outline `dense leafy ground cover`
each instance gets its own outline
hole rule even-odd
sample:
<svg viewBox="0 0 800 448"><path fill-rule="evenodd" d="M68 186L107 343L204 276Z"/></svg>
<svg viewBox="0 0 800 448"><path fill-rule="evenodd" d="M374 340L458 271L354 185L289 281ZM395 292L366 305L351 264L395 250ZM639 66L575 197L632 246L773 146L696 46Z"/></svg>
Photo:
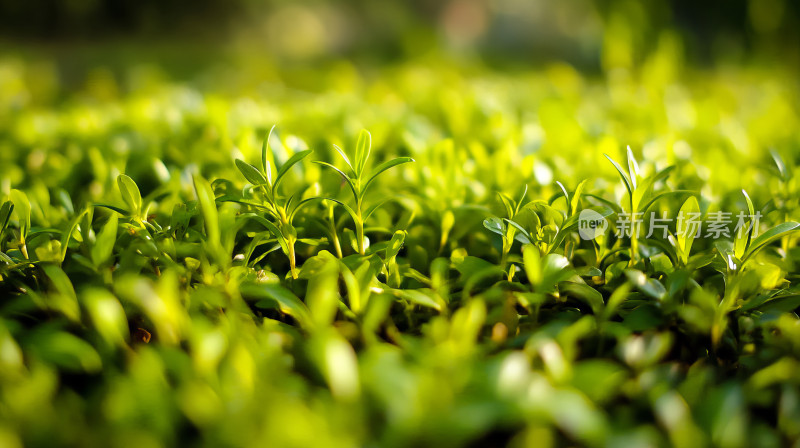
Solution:
<svg viewBox="0 0 800 448"><path fill-rule="evenodd" d="M141 68L116 79L102 70L78 93L61 91L48 66L11 61L0 63L0 325L0 446L21 446L369 446L581 444L595 446L781 446L800 439L800 337L797 233L798 89L791 77L747 71L702 73L677 79L656 60L641 76L613 72L604 80L585 79L566 65L502 76L477 70L466 76L445 67L404 65L365 79L345 64L327 74L293 74L297 83L316 75L317 94L216 73L198 83L172 84ZM668 235L614 236L627 213L654 211L676 219L681 212L701 214L707 227L720 212L732 214L727 236L693 238L671 222ZM607 220L609 232L593 241L580 238L578 216L588 208ZM760 215L758 231L736 232L738 214Z"/></svg>

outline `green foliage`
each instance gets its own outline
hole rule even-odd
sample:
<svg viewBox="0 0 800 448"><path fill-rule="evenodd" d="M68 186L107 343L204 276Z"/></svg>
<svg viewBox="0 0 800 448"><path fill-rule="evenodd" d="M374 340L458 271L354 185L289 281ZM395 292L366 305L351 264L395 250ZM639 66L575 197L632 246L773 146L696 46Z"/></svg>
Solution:
<svg viewBox="0 0 800 448"><path fill-rule="evenodd" d="M800 318L797 155L795 84L778 82L757 90L721 73L688 84L676 79L595 81L559 65L532 74L474 79L434 65L397 68L376 80L358 79L361 91L313 95L286 88L267 99L173 87L132 91L107 102L51 99L37 105L0 103L0 374L0 445L417 446L513 445L662 446L777 446L797 443L800 395ZM663 233L615 236L624 214L652 212L673 219ZM717 211L733 213L719 239L679 231L677 216L694 215L706 226ZM608 231L589 241L581 237L581 213L589 211L608 222ZM347 84L337 75L313 72L322 89L347 89ZM0 60L1 73L29 89L29 78ZM745 157L728 157L732 145L743 145ZM755 106L777 119L761 119L748 112ZM281 132L265 127L280 115ZM632 140L627 150L616 137Z"/></svg>
<svg viewBox="0 0 800 448"><path fill-rule="evenodd" d="M355 166L350 160L342 149L335 145L333 146L349 168L350 175L331 164L323 161L315 161L316 163L334 170L341 176L351 190L355 204L354 208L341 201L332 198L330 199L341 205L352 219L355 227L356 243L356 249L358 253L364 255L369 244L364 233L364 227L367 220L385 201L378 202L365 210L364 198L370 185L377 179L380 174L391 168L406 163L415 161L409 157L402 157L389 160L376 167L368 178L364 171L370 154L372 142L371 134L366 130L362 130L359 135L355 153Z"/></svg>

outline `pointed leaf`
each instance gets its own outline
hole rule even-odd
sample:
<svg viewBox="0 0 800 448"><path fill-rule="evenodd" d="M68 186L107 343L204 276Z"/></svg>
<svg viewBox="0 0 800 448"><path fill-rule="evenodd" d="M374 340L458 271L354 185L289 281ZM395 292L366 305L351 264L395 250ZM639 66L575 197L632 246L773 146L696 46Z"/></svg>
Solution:
<svg viewBox="0 0 800 448"><path fill-rule="evenodd" d="M277 226L268 220L261 216L254 214L247 214L243 215L257 222L267 228L273 235L277 240L285 254L289 254L289 247L287 243L286 239L283 233Z"/></svg>
<svg viewBox="0 0 800 448"><path fill-rule="evenodd" d="M580 203L580 199L583 191L589 179L586 179L579 183L579 184L576 188L571 201L569 205L570 207L570 215L575 215L577 212Z"/></svg>
<svg viewBox="0 0 800 448"><path fill-rule="evenodd" d="M127 216L132 216L131 212L109 204L97 203L93 203L92 206L95 207L99 207L108 209L120 214L120 215Z"/></svg>
<svg viewBox="0 0 800 448"><path fill-rule="evenodd" d="M541 257L538 249L533 245L525 245L522 250L523 256L523 266L529 282L533 285L538 285L542 279L542 268Z"/></svg>
<svg viewBox="0 0 800 448"><path fill-rule="evenodd" d="M309 330L313 328L313 322L309 308L294 294L289 290L281 286L273 284L243 284L241 290L242 296L263 299L255 305L265 307L269 302L277 304L281 312L290 316L295 319L302 329ZM261 306L262 302L266 302Z"/></svg>
<svg viewBox="0 0 800 448"><path fill-rule="evenodd" d="M0 237L7 226L14 208L14 204L10 201L5 201L0 208Z"/></svg>
<svg viewBox="0 0 800 448"><path fill-rule="evenodd" d="M98 267L104 263L112 256L113 250L116 240L118 221L118 214L110 214L109 219L98 234L94 245L91 249L91 257L95 267Z"/></svg>
<svg viewBox="0 0 800 448"><path fill-rule="evenodd" d="M682 234L676 235L677 247L679 256L684 265L688 263L691 248L693 244L695 235L685 231ZM680 210L680 213L685 217L689 217L699 213L700 211L699 204L695 196L691 196L685 201Z"/></svg>
<svg viewBox="0 0 800 448"><path fill-rule="evenodd" d="M534 244L534 241L529 232L524 229L521 225L512 220L504 219L505 222L518 230L521 234L527 241L522 242L525 244Z"/></svg>
<svg viewBox="0 0 800 448"><path fill-rule="evenodd" d="M773 149L769 151L775 163L781 178L784 182L789 180L790 174L783 160L778 152Z"/></svg>
<svg viewBox="0 0 800 448"><path fill-rule="evenodd" d="M645 212L658 201L667 197L671 196L688 195L695 194L695 192L688 190L674 190L672 191L667 191L659 193L654 196L641 208L637 211L644 213Z"/></svg>
<svg viewBox="0 0 800 448"><path fill-rule="evenodd" d="M17 216L21 232L23 237L26 236L31 227L31 205L27 196L22 190L12 189L10 193L10 198L14 206L13 211Z"/></svg>
<svg viewBox="0 0 800 448"><path fill-rule="evenodd" d="M356 175L360 178L370 154L372 141L371 134L366 130L362 130L359 134L357 143L355 156L356 170L355 169Z"/></svg>
<svg viewBox="0 0 800 448"><path fill-rule="evenodd" d="M483 226L490 231L499 235L504 236L506 227L501 219L497 217L491 217L483 220Z"/></svg>
<svg viewBox="0 0 800 448"><path fill-rule="evenodd" d="M273 185L272 189L274 194L280 183L291 167L299 162L314 151L309 149L294 154L287 162L283 164L278 172Z"/></svg>
<svg viewBox="0 0 800 448"><path fill-rule="evenodd" d="M256 186L263 185L267 183L267 181L263 174L254 166L247 163L240 159L236 159L235 164L236 166L247 181Z"/></svg>
<svg viewBox="0 0 800 448"><path fill-rule="evenodd" d="M629 194L632 199L633 191L633 187L630 180L628 176L620 165L609 156L605 153L604 155L613 165L618 172Z"/></svg>
<svg viewBox="0 0 800 448"><path fill-rule="evenodd" d="M383 172L393 167L406 163L415 162L414 158L408 157L400 157L385 162L378 166L373 172L371 176L362 189L361 192L363 195L372 182Z"/></svg>
<svg viewBox="0 0 800 448"><path fill-rule="evenodd" d="M652 194L655 184L666 178L675 167L674 165L666 168L647 178L634 190L633 199L633 204L634 210L638 210L643 201L647 199Z"/></svg>
<svg viewBox="0 0 800 448"><path fill-rule="evenodd" d="M358 194L355 186L351 178L341 170L335 166L329 163L321 161L315 161L313 162L333 169L341 175L347 183L353 194L356 199L358 198Z"/></svg>
<svg viewBox="0 0 800 448"><path fill-rule="evenodd" d="M193 180L195 190L202 215L204 219L207 238L213 244L220 244L220 237L219 218L214 196L213 191L208 181L199 175L194 175Z"/></svg>
<svg viewBox="0 0 800 448"><path fill-rule="evenodd" d="M559 291L580 299L586 302L591 307L592 311L595 315L599 315L603 308L603 297L601 293L587 284L569 281L564 281L559 284Z"/></svg>
<svg viewBox="0 0 800 448"><path fill-rule="evenodd" d="M523 192L516 204L516 206L514 210L514 215L515 217L518 212L519 214L520 207L521 207L526 196L528 191L528 185L526 184L525 183Z"/></svg>
<svg viewBox="0 0 800 448"><path fill-rule="evenodd" d="M308 198L301 201L296 204L289 214L289 222L293 221L295 215L306 205L312 201L318 200L322 200L325 198L317 197L311 197L313 198Z"/></svg>
<svg viewBox="0 0 800 448"><path fill-rule="evenodd" d="M117 179L118 184L123 200L134 215L138 215L141 211L142 205L142 199L140 191L135 182L128 176L124 174L120 174Z"/></svg>
<svg viewBox="0 0 800 448"><path fill-rule="evenodd" d="M394 234L391 239L388 246L387 246L385 255L386 259L390 259L396 257L403 245L406 236L406 232L401 230L397 230Z"/></svg>
<svg viewBox="0 0 800 448"><path fill-rule="evenodd" d="M734 254L738 259L742 259L747 248L754 226L743 223L743 225L734 235ZM752 218L755 214L753 204L749 196L744 189L742 193L745 199L749 213L750 221L752 224Z"/></svg>
<svg viewBox="0 0 800 448"><path fill-rule="evenodd" d="M355 170L350 160L344 151L338 146L334 144L335 145L333 145L335 149L343 159L348 166L355 175Z"/></svg>
<svg viewBox="0 0 800 448"><path fill-rule="evenodd" d="M627 155L630 177L631 183L635 191L637 184L637 179L639 175L639 168L632 151L631 147L628 144L627 149Z"/></svg>
<svg viewBox="0 0 800 448"><path fill-rule="evenodd" d="M785 222L770 229L751 241L751 243L744 255L742 262L745 261L771 242L792 232L800 229L800 223L794 222Z"/></svg>
<svg viewBox="0 0 800 448"><path fill-rule="evenodd" d="M262 173L269 179L271 185L271 169L268 158L269 148L269 142L276 125L273 125L270 130L265 139L263 140L262 145L261 163Z"/></svg>
<svg viewBox="0 0 800 448"><path fill-rule="evenodd" d="M564 196L566 205L568 210L570 209L570 198L568 193L566 189L561 182L557 181L556 182L557 186L558 185L562 192Z"/></svg>
<svg viewBox="0 0 800 448"><path fill-rule="evenodd" d="M394 199L390 197L387 197L380 200L373 205L365 212L363 216L363 220L366 222L372 214L385 204L390 201Z"/></svg>
<svg viewBox="0 0 800 448"><path fill-rule="evenodd" d="M754 207L753 203L746 191L743 188L742 192L747 204L748 210L748 211L751 216L755 214Z"/></svg>
<svg viewBox="0 0 800 448"><path fill-rule="evenodd" d="M506 210L507 216L509 218L514 218L515 214L515 207L513 204L513 200L501 192L497 192L498 195L503 203Z"/></svg>
<svg viewBox="0 0 800 448"><path fill-rule="evenodd" d="M434 309L438 311L441 311L443 307L438 297L434 291L429 289L417 290L407 289L409 290L394 290L395 295L408 301L414 304Z"/></svg>
<svg viewBox="0 0 800 448"><path fill-rule="evenodd" d="M350 215L354 222L358 222L359 218L355 211L349 206L343 202L339 200L332 198L322 198L325 199L330 200L337 203L342 206L349 215Z"/></svg>

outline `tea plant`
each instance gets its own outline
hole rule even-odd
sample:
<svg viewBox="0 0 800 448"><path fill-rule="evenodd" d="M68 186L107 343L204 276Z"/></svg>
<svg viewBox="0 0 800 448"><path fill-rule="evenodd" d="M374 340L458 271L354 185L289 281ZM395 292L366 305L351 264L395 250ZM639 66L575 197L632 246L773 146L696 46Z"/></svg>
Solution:
<svg viewBox="0 0 800 448"><path fill-rule="evenodd" d="M445 66L401 65L369 80L353 72L353 87L319 71L286 73L286 79L313 79L337 92L315 94L267 85L263 99L246 82L219 75L227 90L183 84L131 91L101 101L65 91L43 98L36 67L0 62L0 94L13 90L12 103L0 100L0 418L0 446L218 445L321 446L785 446L799 441L800 303L796 158L796 85L764 73L770 89L715 70L693 80L617 76L613 81L585 78L561 65L530 73L464 75ZM651 214L669 221L660 232L631 232L630 218ZM689 216L705 229L727 212L717 235L686 231ZM351 152L320 150L351 136L358 141ZM370 132L348 135L354 124L368 125L382 144L373 146ZM277 117L281 120L281 136L261 126ZM608 225L586 234L585 217ZM752 110L781 117L772 121L754 117ZM604 154L625 153L626 165Z"/></svg>
<svg viewBox="0 0 800 448"><path fill-rule="evenodd" d="M295 195L291 195L287 198L278 195L278 188L291 168L313 152L309 149L294 154L281 166L273 181L273 172L269 158L269 141L275 126L273 126L262 145L260 169L239 159L235 159L236 166L244 178L251 183L256 191L249 191L249 195L235 201L244 204L251 205L264 212L273 220L271 221L258 214L249 214L244 216L250 217L266 227L278 241L282 250L289 260L291 277L296 279L298 274L296 264L295 244L297 240L297 231L293 225L294 218L303 205L317 198L308 198L294 203Z"/></svg>
<svg viewBox="0 0 800 448"><path fill-rule="evenodd" d="M367 130L362 130L359 135L354 156L353 163L342 149L335 145L334 147L349 169L348 173L325 161L316 161L314 162L334 170L340 174L352 193L355 206L354 208L341 201L331 198L331 200L340 204L352 219L355 229L356 251L360 254L364 255L369 243L364 231L365 222L376 210L385 203L388 198L378 202L365 209L364 200L368 189L380 174L396 166L415 161L409 157L399 157L384 162L372 170L368 176L365 170L371 152L372 140L371 134Z"/></svg>

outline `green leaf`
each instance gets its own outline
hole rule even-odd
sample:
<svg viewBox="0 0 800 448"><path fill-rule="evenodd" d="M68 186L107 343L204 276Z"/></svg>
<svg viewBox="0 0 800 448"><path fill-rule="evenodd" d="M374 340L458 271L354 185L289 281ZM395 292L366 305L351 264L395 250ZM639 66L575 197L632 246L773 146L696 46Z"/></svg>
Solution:
<svg viewBox="0 0 800 448"><path fill-rule="evenodd" d="M637 186L637 179L639 175L639 168L632 151L631 147L628 144L627 149L627 159L629 168L630 178L631 183L633 188L631 189L635 190Z"/></svg>
<svg viewBox="0 0 800 448"><path fill-rule="evenodd" d="M355 199L358 200L359 195L357 190L354 184L352 179L345 173L341 170L335 166L329 163L321 161L315 161L313 162L333 169L341 175L346 182L350 188L352 192Z"/></svg>
<svg viewBox="0 0 800 448"><path fill-rule="evenodd" d="M788 234L799 229L800 227L800 223L794 222L785 222L770 229L751 241L751 243L742 259L743 263L756 253L762 249L771 242Z"/></svg>
<svg viewBox="0 0 800 448"><path fill-rule="evenodd" d="M653 298L661 300L666 296L666 289L663 284L656 279L649 278L641 271L633 269L628 269L624 271L630 282L636 286L643 293Z"/></svg>
<svg viewBox="0 0 800 448"><path fill-rule="evenodd" d="M497 192L497 194L500 198L506 210L507 216L509 218L514 218L515 214L515 208L513 204L513 200L501 192Z"/></svg>
<svg viewBox="0 0 800 448"><path fill-rule="evenodd" d="M789 180L791 176L789 171L786 166L786 165L778 152L773 149L769 151L775 163L781 179L785 182Z"/></svg>
<svg viewBox="0 0 800 448"><path fill-rule="evenodd" d="M290 223L293 221L294 217L300 210L311 202L319 200L323 200L325 198L317 197L312 197L300 201L292 208L290 213L288 219Z"/></svg>
<svg viewBox="0 0 800 448"><path fill-rule="evenodd" d="M83 216L89 213L91 209L86 209L74 217L71 221L67 231L62 233L60 242L61 248L61 263L65 260L68 248L69 242L79 223Z"/></svg>
<svg viewBox="0 0 800 448"><path fill-rule="evenodd" d="M262 301L276 303L280 311L294 318L301 327L306 330L311 330L314 326L310 311L306 305L295 295L289 290L281 286L273 284L243 284L241 288L241 292L244 297L261 299ZM255 306L266 307L258 304L262 302L257 302Z"/></svg>
<svg viewBox="0 0 800 448"><path fill-rule="evenodd" d="M535 242L530 233L526 230L519 224L512 220L504 219L505 222L518 230L523 237L527 240L522 242L525 244L534 244ZM484 226L486 226L486 221L484 221Z"/></svg>
<svg viewBox="0 0 800 448"><path fill-rule="evenodd" d="M247 214L243 216L245 216L256 221L261 224L269 230L277 240L279 244L284 253L288 255L290 251L288 243L282 231L273 223L261 216L253 214Z"/></svg>
<svg viewBox="0 0 800 448"><path fill-rule="evenodd" d="M525 183L523 192L521 195L519 200L517 201L516 206L514 210L514 216L519 213L519 211L527 194L528 190L528 185L526 184Z"/></svg>
<svg viewBox="0 0 800 448"><path fill-rule="evenodd" d="M734 253L737 259L742 259L748 246L753 230L752 221L749 226L745 223L734 236ZM749 196L744 189L742 193L745 199L750 217L752 218L755 214L753 204Z"/></svg>
<svg viewBox="0 0 800 448"><path fill-rule="evenodd" d="M372 142L371 134L366 130L360 131L357 143L355 155L355 164L356 162L355 170L356 176L360 178L370 154Z"/></svg>
<svg viewBox="0 0 800 448"><path fill-rule="evenodd" d="M142 210L142 198L138 187L134 181L128 176L124 174L120 174L117 178L117 181L123 200L130 210L136 217Z"/></svg>
<svg viewBox="0 0 800 448"><path fill-rule="evenodd" d="M745 190L743 188L742 193L746 201L748 209L748 211L751 216L755 214L753 202Z"/></svg>
<svg viewBox="0 0 800 448"><path fill-rule="evenodd" d="M400 157L385 162L378 166L373 172L371 176L362 189L361 194L363 195L371 184L377 177L379 175L385 171L393 167L406 163L414 162L415 160L410 157Z"/></svg>
<svg viewBox="0 0 800 448"><path fill-rule="evenodd" d="M354 222L358 222L360 219L354 210L349 206L343 202L339 200L332 198L323 198L325 199L333 201L342 206L349 215L350 215Z"/></svg>
<svg viewBox="0 0 800 448"><path fill-rule="evenodd" d="M441 311L443 309L443 305L434 291L429 289L415 290L408 289L406 290L393 290L393 294L414 304Z"/></svg>
<svg viewBox="0 0 800 448"><path fill-rule="evenodd" d="M344 151L338 146L334 144L334 148L337 152L342 158L350 169L355 175L355 171L352 164L350 160Z"/></svg>
<svg viewBox="0 0 800 448"><path fill-rule="evenodd" d="M106 290L99 288L91 288L82 293L81 297L81 301L84 305L95 328L100 335L110 346L123 347L129 336L129 328L125 312L119 300Z"/></svg>
<svg viewBox="0 0 800 448"><path fill-rule="evenodd" d="M386 250L385 255L386 259L391 259L396 257L403 245L406 235L406 231L399 230L394 233Z"/></svg>
<svg viewBox="0 0 800 448"><path fill-rule="evenodd" d="M80 322L80 308L73 285L68 276L61 268L53 264L42 264L41 267L54 286L57 294L49 294L48 299L48 307L58 310L71 320L75 322Z"/></svg>
<svg viewBox="0 0 800 448"><path fill-rule="evenodd" d="M363 220L366 222L372 214L385 204L395 198L389 197L384 197L371 206L367 210L363 215Z"/></svg>
<svg viewBox="0 0 800 448"><path fill-rule="evenodd" d="M677 242L678 254L680 259L685 266L688 262L691 248L693 244L695 235L685 231L681 234L676 236ZM696 197L692 196L685 201L680 210L680 212L685 218L691 216L700 212L699 204Z"/></svg>
<svg viewBox="0 0 800 448"><path fill-rule="evenodd" d="M279 185L285 176L288 172L290 168L299 162L314 151L309 149L294 154L287 162L283 164L278 172L276 177L272 189L274 195Z"/></svg>
<svg viewBox="0 0 800 448"><path fill-rule="evenodd" d="M771 298L763 304L758 307L757 309L762 312L773 312L782 313L791 312L800 307L800 294L786 294L788 295L776 296Z"/></svg>
<svg viewBox="0 0 800 448"><path fill-rule="evenodd" d="M235 164L236 166L247 181L256 186L267 184L267 180L264 176L256 167L245 162L239 159L235 159Z"/></svg>
<svg viewBox="0 0 800 448"><path fill-rule="evenodd" d="M483 226L490 231L499 235L505 236L505 232L506 226L500 218L496 217L491 217L483 220Z"/></svg>
<svg viewBox="0 0 800 448"><path fill-rule="evenodd" d="M67 371L96 373L102 369L102 360L91 344L73 334L63 331L42 331L37 332L31 339L30 344L31 351L35 353L36 357Z"/></svg>
<svg viewBox="0 0 800 448"><path fill-rule="evenodd" d="M603 307L603 297L601 293L595 289L584 283L573 282L569 281L564 281L559 284L559 290L584 301L591 307L592 311L595 315L599 315L602 311Z"/></svg>
<svg viewBox="0 0 800 448"><path fill-rule="evenodd" d="M609 299L603 312L602 317L604 320L608 320L613 315L616 310L622 303L628 299L630 290L630 283L623 283L612 293Z"/></svg>
<svg viewBox="0 0 800 448"><path fill-rule="evenodd" d="M570 278L575 274L573 269L569 265L569 260L562 255L550 253L544 256L541 261L542 269L541 278L541 282L538 286L537 292L542 292L549 293L554 291L557 284Z"/></svg>
<svg viewBox="0 0 800 448"><path fill-rule="evenodd" d="M580 199L583 191L589 179L585 179L577 186L570 203L570 215L575 215L577 212L580 203Z"/></svg>
<svg viewBox="0 0 800 448"><path fill-rule="evenodd" d="M4 230L5 230L7 226L14 208L14 204L10 201L5 201L0 208L0 235L1 237Z"/></svg>
<svg viewBox="0 0 800 448"><path fill-rule="evenodd" d="M566 189L562 183L558 181L556 181L557 186L558 185L562 192L565 199L565 201L568 211L570 208L570 204L571 204L569 195Z"/></svg>
<svg viewBox="0 0 800 448"><path fill-rule="evenodd" d="M613 165L618 172L631 198L633 197L633 187L629 178L621 166L608 155L604 153L604 155Z"/></svg>
<svg viewBox="0 0 800 448"><path fill-rule="evenodd" d="M694 194L694 192L689 190L674 190L662 192L656 195L647 202L644 207L637 210L643 213L645 212L658 201L665 198L671 196L688 195Z"/></svg>
<svg viewBox="0 0 800 448"><path fill-rule="evenodd" d="M675 166L669 166L654 174L648 177L634 190L633 199L633 206L634 210L642 211L640 207L643 201L649 197L652 194L655 184L664 179L674 170Z"/></svg>
<svg viewBox="0 0 800 448"><path fill-rule="evenodd" d="M213 191L208 181L199 175L194 175L193 180L195 190L202 215L204 219L207 238L213 244L221 244L219 222L219 218L214 196Z"/></svg>
<svg viewBox="0 0 800 448"><path fill-rule="evenodd" d="M117 214L110 214L109 218L98 235L94 245L91 250L91 255L92 261L96 267L98 267L107 261L111 257L116 240L118 222L118 218Z"/></svg>
<svg viewBox="0 0 800 448"><path fill-rule="evenodd" d="M332 397L340 401L354 403L360 393L360 386L358 358L351 344L337 331L327 328L311 336L305 346L306 352L306 358L310 360L328 386Z"/></svg>
<svg viewBox="0 0 800 448"><path fill-rule="evenodd" d="M525 245L522 250L523 256L523 266L529 281L532 285L536 285L540 284L543 278L541 257L538 249L533 245Z"/></svg>
<svg viewBox="0 0 800 448"><path fill-rule="evenodd" d="M273 125L270 130L268 134L262 143L261 166L263 175L268 179L270 184L272 184L272 179L271 168L268 157L269 149L269 142L276 125Z"/></svg>
<svg viewBox="0 0 800 448"><path fill-rule="evenodd" d="M27 196L22 190L12 189L10 193L10 198L14 205L13 210L17 215L21 233L23 238L27 235L31 227L31 205Z"/></svg>
<svg viewBox="0 0 800 448"><path fill-rule="evenodd" d="M340 301L339 296L339 284L338 286L340 260L327 251L322 251L316 256L308 260L303 266L304 276L308 281L305 298L312 319L316 326L321 328L329 325L334 321Z"/></svg>
<svg viewBox="0 0 800 448"><path fill-rule="evenodd" d="M92 206L97 207L105 208L113 211L123 216L132 216L133 214L132 212L115 206L109 204L97 203L93 203Z"/></svg>

